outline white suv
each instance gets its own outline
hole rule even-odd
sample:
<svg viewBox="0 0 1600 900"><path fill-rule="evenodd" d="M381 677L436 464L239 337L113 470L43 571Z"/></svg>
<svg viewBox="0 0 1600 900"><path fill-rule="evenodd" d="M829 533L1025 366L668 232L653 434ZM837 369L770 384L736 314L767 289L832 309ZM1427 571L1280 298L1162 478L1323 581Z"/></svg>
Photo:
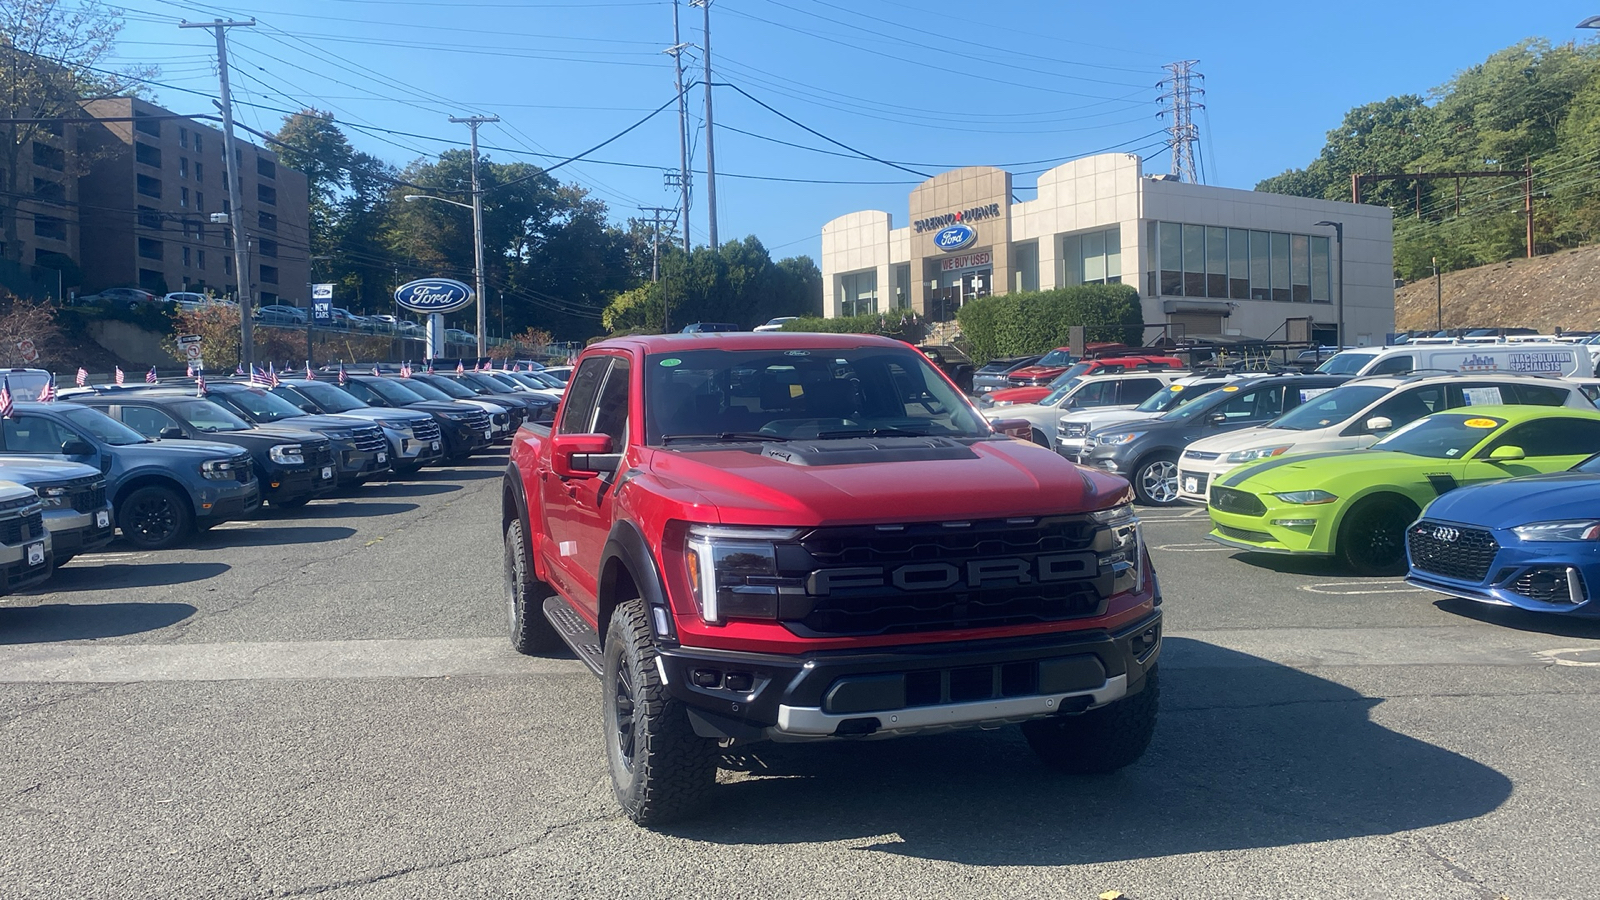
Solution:
<svg viewBox="0 0 1600 900"><path fill-rule="evenodd" d="M1154 418L1185 404L1239 377L1230 373L1224 372L1180 377L1133 408L1114 407L1075 411L1059 417L1056 432L1056 451L1062 455L1076 462L1084 446L1086 437L1093 432L1131 422Z"/></svg>
<svg viewBox="0 0 1600 900"><path fill-rule="evenodd" d="M1367 448L1393 430L1436 411L1475 405L1511 404L1557 406L1591 409L1595 406L1576 382L1539 376L1448 374L1380 376L1361 378L1302 400L1302 404L1269 424L1200 440L1188 446L1179 461L1178 483L1180 500L1205 505L1209 487L1220 475L1241 464L1285 454Z"/></svg>
<svg viewBox="0 0 1600 900"><path fill-rule="evenodd" d="M1022 404L984 410L991 422L1018 419L1027 420L1031 426L1031 440L1042 446L1051 447L1058 421L1063 413L1078 410L1131 409L1161 391L1178 378L1193 374L1183 370L1169 370L1098 375L1091 373L1070 378L1035 404Z"/></svg>

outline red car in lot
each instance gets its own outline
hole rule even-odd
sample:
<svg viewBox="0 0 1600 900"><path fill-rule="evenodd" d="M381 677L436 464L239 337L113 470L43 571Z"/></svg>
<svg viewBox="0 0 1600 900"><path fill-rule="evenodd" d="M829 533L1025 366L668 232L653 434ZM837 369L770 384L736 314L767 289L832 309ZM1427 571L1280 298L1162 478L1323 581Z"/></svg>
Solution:
<svg viewBox="0 0 1600 900"><path fill-rule="evenodd" d="M1057 374L1042 382L1027 373L1045 369L1044 362L1063 350L1058 348L1035 365L1013 372L1007 379L1015 386L985 395L979 401L983 407L1032 403L1046 396L1059 384L1069 378L1091 373L1119 373L1143 370L1173 370L1186 368L1182 360L1171 356L1142 354L1085 359L1064 367L1053 365L1047 368Z"/></svg>

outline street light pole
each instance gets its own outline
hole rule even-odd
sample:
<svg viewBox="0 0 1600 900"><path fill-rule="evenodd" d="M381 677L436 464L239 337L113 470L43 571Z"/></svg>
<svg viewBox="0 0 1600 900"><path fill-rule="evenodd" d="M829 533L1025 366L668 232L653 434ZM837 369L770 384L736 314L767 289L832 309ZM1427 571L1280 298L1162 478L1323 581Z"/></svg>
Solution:
<svg viewBox="0 0 1600 900"><path fill-rule="evenodd" d="M1325 220L1314 223L1314 227L1334 227L1338 256L1336 314L1336 324L1337 346L1342 351L1346 346L1344 323L1344 259L1345 255L1343 249L1343 223Z"/></svg>
<svg viewBox="0 0 1600 900"><path fill-rule="evenodd" d="M482 192L480 188L479 175L478 126L483 123L491 123L501 121L497 115L489 116L450 117L450 123L469 125L471 137L471 182L473 219L475 239L474 243L477 301L477 354L480 360L487 357L487 328L482 207Z"/></svg>

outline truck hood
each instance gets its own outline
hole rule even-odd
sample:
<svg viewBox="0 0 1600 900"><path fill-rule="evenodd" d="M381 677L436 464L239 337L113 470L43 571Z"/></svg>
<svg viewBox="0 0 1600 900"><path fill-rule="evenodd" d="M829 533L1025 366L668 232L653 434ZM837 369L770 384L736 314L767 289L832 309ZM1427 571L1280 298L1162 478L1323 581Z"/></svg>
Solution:
<svg viewBox="0 0 1600 900"><path fill-rule="evenodd" d="M368 407L351 410L337 415L361 418L369 421L384 420L390 420L412 422L432 421L432 416L424 412L391 408Z"/></svg>
<svg viewBox="0 0 1600 900"><path fill-rule="evenodd" d="M18 457L0 458L0 479L27 484L52 482L101 474L98 469L78 463L42 458Z"/></svg>
<svg viewBox="0 0 1600 900"><path fill-rule="evenodd" d="M269 427L278 427L303 431L321 432L332 430L349 430L357 428L371 427L372 422L343 415L321 415L309 414L302 417L296 417L269 423Z"/></svg>
<svg viewBox="0 0 1600 900"><path fill-rule="evenodd" d="M804 465L763 454L793 448L801 453L810 442L743 446L739 449L677 450L652 449L647 467L667 495L688 505L701 507L707 518L727 524L808 526L822 522L846 524L893 521L954 521L1074 513L1109 507L1132 494L1125 480L1072 465L1048 448L1013 440L949 441L960 450L927 453L950 458L916 458L916 451L892 457L917 442L915 438L872 441L882 455L874 461L849 461L836 464Z"/></svg>
<svg viewBox="0 0 1600 900"><path fill-rule="evenodd" d="M1008 377L1029 378L1047 377L1051 379L1067 370L1065 366L1042 366L1034 365L1017 369L1007 373Z"/></svg>
<svg viewBox="0 0 1600 900"><path fill-rule="evenodd" d="M232 458L239 455L241 447L218 442L180 439L167 439L143 444L123 445L114 449L114 452L131 450L137 452L158 453L168 457L174 454L181 454L188 458L196 460L207 460L220 458Z"/></svg>
<svg viewBox="0 0 1600 900"><path fill-rule="evenodd" d="M1495 528L1507 528L1535 522L1571 519L1592 519L1600 515L1600 474L1563 472L1554 474L1527 476L1466 487L1446 493L1433 502L1425 512L1425 517ZM5 471L0 469L0 477L12 477Z"/></svg>

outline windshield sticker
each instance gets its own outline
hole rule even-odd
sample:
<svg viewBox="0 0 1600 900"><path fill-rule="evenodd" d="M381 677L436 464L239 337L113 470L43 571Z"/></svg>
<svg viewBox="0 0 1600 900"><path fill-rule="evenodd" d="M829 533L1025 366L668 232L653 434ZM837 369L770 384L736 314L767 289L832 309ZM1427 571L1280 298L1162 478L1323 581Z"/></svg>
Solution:
<svg viewBox="0 0 1600 900"><path fill-rule="evenodd" d="M1174 384L1169 386L1170 391L1175 393L1180 392L1184 390L1184 386L1179 384Z"/></svg>
<svg viewBox="0 0 1600 900"><path fill-rule="evenodd" d="M1495 419L1481 418L1471 418L1465 420L1463 424L1468 427L1484 429L1497 427L1498 423Z"/></svg>
<svg viewBox="0 0 1600 900"><path fill-rule="evenodd" d="M678 358L668 358L660 361L660 366L670 368L681 365L682 360Z"/></svg>
<svg viewBox="0 0 1600 900"><path fill-rule="evenodd" d="M1316 389L1302 389L1299 393L1301 403L1305 403L1314 398L1330 391L1333 388L1320 388Z"/></svg>
<svg viewBox="0 0 1600 900"><path fill-rule="evenodd" d="M1466 405L1498 405L1503 403L1502 395L1499 387L1493 387L1463 388L1463 394Z"/></svg>
<svg viewBox="0 0 1600 900"><path fill-rule="evenodd" d="M1223 386L1222 391L1225 392L1236 392L1239 390L1239 386L1234 385Z"/></svg>
<svg viewBox="0 0 1600 900"><path fill-rule="evenodd" d="M1446 457L1454 457L1461 451L1456 448L1451 448L1446 451Z"/></svg>

